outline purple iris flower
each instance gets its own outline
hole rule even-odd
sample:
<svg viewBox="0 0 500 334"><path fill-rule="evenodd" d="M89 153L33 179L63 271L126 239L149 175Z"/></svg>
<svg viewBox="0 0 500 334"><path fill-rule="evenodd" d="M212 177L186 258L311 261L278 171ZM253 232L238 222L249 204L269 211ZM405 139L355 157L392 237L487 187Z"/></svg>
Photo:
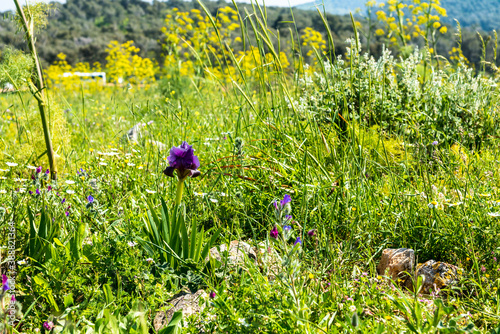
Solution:
<svg viewBox="0 0 500 334"><path fill-rule="evenodd" d="M169 157L167 159L170 165L162 172L168 176L173 177L174 170L176 171L179 179L183 180L187 177L197 177L202 173L196 169L200 168L199 158L195 155L191 145L184 141L179 147L175 147L175 146L171 148Z"/></svg>
<svg viewBox="0 0 500 334"><path fill-rule="evenodd" d="M40 166L36 168L36 172L37 174L41 173L42 169L42 167Z"/></svg>
<svg viewBox="0 0 500 334"><path fill-rule="evenodd" d="M302 242L300 238L301 237L297 237L296 241L294 242L294 246L298 244L302 244Z"/></svg>
<svg viewBox="0 0 500 334"><path fill-rule="evenodd" d="M2 276L2 280L3 290L4 292L10 289L8 282L8 278L5 274L3 275Z"/></svg>
<svg viewBox="0 0 500 334"><path fill-rule="evenodd" d="M94 197L91 195L90 194L87 198L87 199L89 203L93 203L94 201Z"/></svg>
<svg viewBox="0 0 500 334"><path fill-rule="evenodd" d="M270 237L275 238L273 239L277 239L279 233L276 226L274 226L274 227L270 232Z"/></svg>

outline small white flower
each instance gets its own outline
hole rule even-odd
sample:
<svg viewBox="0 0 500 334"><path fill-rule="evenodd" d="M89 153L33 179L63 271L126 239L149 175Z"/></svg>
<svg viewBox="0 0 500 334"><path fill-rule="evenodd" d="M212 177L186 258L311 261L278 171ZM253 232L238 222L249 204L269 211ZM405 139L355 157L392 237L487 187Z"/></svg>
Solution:
<svg viewBox="0 0 500 334"><path fill-rule="evenodd" d="M494 217L498 217L500 216L500 212L491 212L486 214L490 215L488 216Z"/></svg>
<svg viewBox="0 0 500 334"><path fill-rule="evenodd" d="M223 197L226 197L228 195L226 193L222 192L220 192L219 195Z"/></svg>
<svg viewBox="0 0 500 334"><path fill-rule="evenodd" d="M139 166L136 168L142 170L143 168L142 164L141 166Z"/></svg>
<svg viewBox="0 0 500 334"><path fill-rule="evenodd" d="M146 260L148 263L152 263L155 261L151 258L147 258Z"/></svg>
<svg viewBox="0 0 500 334"><path fill-rule="evenodd" d="M23 182L27 181L27 179L17 178L13 180L16 182Z"/></svg>
<svg viewBox="0 0 500 334"><path fill-rule="evenodd" d="M132 167L136 165L133 163L127 163L127 167L128 166Z"/></svg>
<svg viewBox="0 0 500 334"><path fill-rule="evenodd" d="M0 169L0 172L6 172L10 171L10 169Z"/></svg>
<svg viewBox="0 0 500 334"><path fill-rule="evenodd" d="M126 153L125 156L128 157L132 156L132 153Z"/></svg>
<svg viewBox="0 0 500 334"><path fill-rule="evenodd" d="M66 193L70 194L74 194L76 192L73 190L69 189L65 191L67 192Z"/></svg>
<svg viewBox="0 0 500 334"><path fill-rule="evenodd" d="M29 169L34 170L37 168L35 166L27 165L26 167Z"/></svg>
<svg viewBox="0 0 500 334"><path fill-rule="evenodd" d="M0 177L0 180L6 180L8 178L4 177Z"/></svg>
<svg viewBox="0 0 500 334"><path fill-rule="evenodd" d="M211 198L210 197L210 201L214 203L217 203L219 201L217 199Z"/></svg>
<svg viewBox="0 0 500 334"><path fill-rule="evenodd" d="M6 162L7 166L12 167L18 166L18 164L16 163L10 162Z"/></svg>
<svg viewBox="0 0 500 334"><path fill-rule="evenodd" d="M194 192L195 197L196 196L203 197L208 194L206 193L198 192Z"/></svg>
<svg viewBox="0 0 500 334"><path fill-rule="evenodd" d="M463 204L463 202L455 202L457 203L452 203L448 204L449 207L453 207L458 206Z"/></svg>
<svg viewBox="0 0 500 334"><path fill-rule="evenodd" d="M75 183L75 181L71 180L66 180L65 182L66 184L70 184L70 185Z"/></svg>
<svg viewBox="0 0 500 334"><path fill-rule="evenodd" d="M152 190L146 189L146 192L149 194L153 194L157 192L153 190Z"/></svg>
<svg viewBox="0 0 500 334"><path fill-rule="evenodd" d="M354 312L352 313L356 312L357 309L355 305L351 305L349 308L351 312Z"/></svg>
<svg viewBox="0 0 500 334"><path fill-rule="evenodd" d="M20 265L24 265L28 262L24 259L16 262L18 263L16 264Z"/></svg>
<svg viewBox="0 0 500 334"><path fill-rule="evenodd" d="M19 193L24 193L26 190L26 188L19 188Z"/></svg>
<svg viewBox="0 0 500 334"><path fill-rule="evenodd" d="M428 206L430 209L436 208L438 207L438 203L435 201L433 201L429 203Z"/></svg>
<svg viewBox="0 0 500 334"><path fill-rule="evenodd" d="M108 164L104 162L100 162L99 165L103 166L107 166Z"/></svg>
<svg viewBox="0 0 500 334"><path fill-rule="evenodd" d="M130 241L127 243L129 247L133 247L137 245L137 243L133 241Z"/></svg>
<svg viewBox="0 0 500 334"><path fill-rule="evenodd" d="M0 194L5 194L8 192L6 190L2 189L0 189Z"/></svg>

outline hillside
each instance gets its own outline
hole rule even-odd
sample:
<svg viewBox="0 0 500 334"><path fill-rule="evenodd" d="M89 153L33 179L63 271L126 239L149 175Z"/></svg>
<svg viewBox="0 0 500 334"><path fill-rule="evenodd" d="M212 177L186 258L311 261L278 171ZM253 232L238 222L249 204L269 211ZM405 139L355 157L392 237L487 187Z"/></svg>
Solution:
<svg viewBox="0 0 500 334"><path fill-rule="evenodd" d="M500 27L500 21L497 19L500 15L500 2L497 0L441 0L441 5L448 11L448 17L443 21L450 24L455 24L454 19L458 20L462 26L480 28L486 31L490 31L494 29L498 30ZM319 0L297 6L296 8L307 10L314 9L317 5L322 6L323 2L327 12L332 14L343 15L354 11L359 8L364 12L366 0L353 0L348 2L341 0Z"/></svg>

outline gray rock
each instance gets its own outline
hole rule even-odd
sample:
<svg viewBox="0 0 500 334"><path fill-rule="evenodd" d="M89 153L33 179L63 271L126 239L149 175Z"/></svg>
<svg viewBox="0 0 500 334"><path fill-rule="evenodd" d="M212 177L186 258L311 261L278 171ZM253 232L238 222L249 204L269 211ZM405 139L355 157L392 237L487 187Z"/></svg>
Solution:
<svg viewBox="0 0 500 334"><path fill-rule="evenodd" d="M427 294L431 293L431 289L435 293L444 288L449 287L457 283L462 273L462 269L450 264L433 260L430 260L422 264L418 264L416 271L416 279L420 276L424 276L420 293Z"/></svg>
<svg viewBox="0 0 500 334"><path fill-rule="evenodd" d="M245 256L255 260L257 257L254 249L247 243L242 241L235 240L230 242L229 247L225 244L223 244L217 247L212 247L210 250L210 257L221 263L223 263L226 259L226 251L227 253L227 261L229 265L236 265L244 263Z"/></svg>
<svg viewBox="0 0 500 334"><path fill-rule="evenodd" d="M171 306L165 311L159 311L155 316L153 323L155 330L158 331L168 325L174 313L182 309L183 317L184 319L189 316L194 314L198 314L203 311L204 307L204 303L200 303L200 301L208 297L204 290L198 290L197 292L192 294L183 292L167 303Z"/></svg>
<svg viewBox="0 0 500 334"><path fill-rule="evenodd" d="M382 252L382 256L377 267L377 271L379 275L386 275L394 281L407 288L412 290L412 275L415 262L415 255L413 249L401 248L399 249L386 249Z"/></svg>
<svg viewBox="0 0 500 334"><path fill-rule="evenodd" d="M124 139L129 141L132 142L138 142L138 141L142 136L142 128L146 125L143 123L139 123L135 125L130 129L128 131L123 137Z"/></svg>

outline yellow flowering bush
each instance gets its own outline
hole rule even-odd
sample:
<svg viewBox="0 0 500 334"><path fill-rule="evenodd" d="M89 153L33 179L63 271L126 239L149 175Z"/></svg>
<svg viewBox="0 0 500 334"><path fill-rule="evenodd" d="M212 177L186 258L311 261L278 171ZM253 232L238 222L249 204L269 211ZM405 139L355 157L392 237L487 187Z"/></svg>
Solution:
<svg viewBox="0 0 500 334"><path fill-rule="evenodd" d="M57 55L57 60L46 69L45 73L49 84L65 90L75 89L77 87L83 87L87 90L93 90L98 89L101 83L101 80L91 80L74 75L75 72L100 72L102 71L100 63L97 62L92 65L88 63L78 62L73 68L66 60L66 56L63 52Z"/></svg>
<svg viewBox="0 0 500 334"><path fill-rule="evenodd" d="M428 45L435 49L437 39L436 32L443 34L447 33L447 28L440 23L441 18L447 16L446 10L440 5L440 0L431 0L427 2L418 0L400 1L402 0L388 0L385 6L381 6L381 9L376 12L377 19L385 28L387 38L393 46L405 47L410 40L422 36ZM381 37L384 29L378 29L375 34ZM387 7L384 11L383 7Z"/></svg>
<svg viewBox="0 0 500 334"><path fill-rule="evenodd" d="M278 51L275 59L271 53L263 54L258 47L245 44L239 31L240 25L238 12L233 8L226 6L218 10L212 22L210 18L195 8L188 12L182 12L175 8L166 16L165 25L162 29L163 36L163 49L165 53L165 59L164 66L167 80L182 77L207 76L216 78L220 82L228 83L234 80L238 81L242 80L241 75L246 80L260 80L262 75L268 72L263 70L264 65L271 65L273 69L279 72L287 69L291 65L284 51ZM320 34L311 30L306 32L307 36L304 40L306 44L322 49L324 44Z"/></svg>
<svg viewBox="0 0 500 334"><path fill-rule="evenodd" d="M110 81L117 83L121 83L126 81L133 84L148 84L155 81L155 64L148 58L143 58L136 54L141 50L133 45L134 41L128 41L122 44L117 41L111 41L106 50L108 54L107 58L106 71Z"/></svg>

